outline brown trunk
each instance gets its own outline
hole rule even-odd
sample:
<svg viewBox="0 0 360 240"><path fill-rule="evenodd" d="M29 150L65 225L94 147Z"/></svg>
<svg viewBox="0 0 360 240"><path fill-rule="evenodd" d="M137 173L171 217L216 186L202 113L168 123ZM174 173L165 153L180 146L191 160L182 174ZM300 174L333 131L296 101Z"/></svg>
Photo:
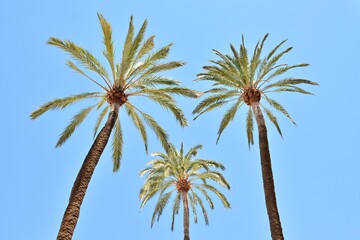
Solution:
<svg viewBox="0 0 360 240"><path fill-rule="evenodd" d="M100 157L107 144L116 120L117 120L118 114L119 105L115 103L109 114L107 121L105 125L102 129L97 136L86 157L77 176L72 188L70 196L68 205L64 214L60 228L58 233L57 240L71 240L79 217L81 204L82 204L87 188Z"/></svg>
<svg viewBox="0 0 360 240"><path fill-rule="evenodd" d="M259 136L259 143L261 162L263 182L266 203L267 213L269 218L271 234L273 240L283 240L284 238L277 206L275 190L273 175L272 171L270 154L267 135L267 130L263 116L258 102L252 102L251 104L256 120L258 128Z"/></svg>
<svg viewBox="0 0 360 240"><path fill-rule="evenodd" d="M182 196L184 208L184 223L183 221L184 227L184 240L190 240L189 227L189 210L188 201L187 192L182 192Z"/></svg>

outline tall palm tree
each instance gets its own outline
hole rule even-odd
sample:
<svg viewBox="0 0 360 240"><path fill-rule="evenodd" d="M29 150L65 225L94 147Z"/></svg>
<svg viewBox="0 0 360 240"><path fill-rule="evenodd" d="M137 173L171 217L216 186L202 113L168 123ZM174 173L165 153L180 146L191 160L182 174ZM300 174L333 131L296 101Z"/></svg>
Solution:
<svg viewBox="0 0 360 240"><path fill-rule="evenodd" d="M202 67L206 72L198 74L197 80L207 80L212 81L214 87L205 92L210 94L197 105L193 112L196 116L195 119L204 113L232 102L232 104L223 117L219 127L217 141L217 143L223 131L234 118L238 110L245 104L248 106L246 121L246 130L249 148L254 142L253 138L254 120L254 116L257 124L259 136L259 143L263 182L266 202L267 212L269 219L272 239L284 239L276 201L275 190L267 134L267 130L264 117L261 108L264 110L270 122L274 124L280 135L282 135L276 116L259 101L262 99L273 108L282 113L287 117L295 124L289 114L281 104L269 97L272 92L295 92L305 94L312 94L297 85L302 84L318 85L317 83L304 79L288 77L279 79L280 76L295 68L299 68L308 66L308 64L301 64L291 65L278 63L281 57L290 51L292 46L280 52L278 50L286 41L285 39L266 55L262 58L262 48L269 34L266 34L262 40L258 42L250 59L243 38L238 52L230 43L232 54L223 54L216 50L213 50L220 59L215 61L210 61L213 65Z"/></svg>
<svg viewBox="0 0 360 240"><path fill-rule="evenodd" d="M59 98L44 104L31 113L31 119L35 119L49 110L62 109L83 100L98 100L95 104L85 108L75 115L58 140L56 147L60 147L72 134L94 108L100 112L95 124L94 131L95 140L89 151L77 176L72 189L68 205L63 217L57 239L71 239L78 220L81 204L92 175L102 153L111 135L113 128L115 128L112 138L113 162L113 171L118 171L120 167L120 162L122 155L123 138L119 115L119 109L123 107L139 131L147 152L148 138L144 121L156 134L164 148L168 148L168 136L165 130L155 121L153 117L132 104L131 99L137 97L144 97L153 101L171 112L182 127L187 126L187 121L182 111L177 105L173 95L180 95L194 98L198 96L197 92L180 86L180 82L170 78L159 75L160 72L169 70L185 65L179 61L172 61L166 62L162 61L168 56L172 43L154 52L154 35L144 40L144 35L147 25L146 19L136 35L134 31L133 18L131 16L128 30L123 49L120 63L115 64L115 51L112 38L112 30L111 26L102 15L98 15L103 34L104 49L103 53L109 64L110 74L106 71L105 67L87 50L70 41L52 37L48 40L48 44L58 47L68 53L76 61L68 60L67 65L72 69L94 83L101 88L102 92L88 92L63 98ZM98 134L98 129L108 112L108 117L103 128ZM92 71L98 75L98 79L94 79L85 71Z"/></svg>
<svg viewBox="0 0 360 240"><path fill-rule="evenodd" d="M197 145L193 147L185 154L183 144L182 144L179 152L172 144L166 153L156 152L151 155L157 158L148 162L149 166L140 172L141 176L146 175L145 183L140 191L141 209L155 195L159 194L159 198L152 216L151 227L153 226L155 219L159 220L165 207L174 193L175 197L173 202L172 211L172 219L171 230L174 230L174 225L175 215L179 213L181 199L183 204L184 217L183 221L184 231L184 240L190 240L189 227L189 201L193 214L195 223L197 223L197 214L196 207L199 203L203 213L206 225L209 223L207 212L204 204L198 192L204 196L211 209L214 209L214 205L210 195L210 192L218 196L225 208L231 208L227 199L219 190L207 182L211 180L230 190L230 185L220 171L210 169L212 168L224 170L225 168L221 163L214 161L200 158L196 158L198 150L202 148L202 145Z"/></svg>

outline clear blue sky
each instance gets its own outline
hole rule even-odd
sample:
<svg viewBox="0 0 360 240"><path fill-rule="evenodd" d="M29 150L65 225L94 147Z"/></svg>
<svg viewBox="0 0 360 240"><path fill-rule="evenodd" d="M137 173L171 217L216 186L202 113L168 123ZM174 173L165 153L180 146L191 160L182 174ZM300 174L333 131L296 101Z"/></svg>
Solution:
<svg viewBox="0 0 360 240"><path fill-rule="evenodd" d="M247 46L251 48L267 33L271 33L264 50L269 50L282 40L288 38L286 45L295 47L283 60L291 64L306 62L310 67L293 71L293 75L317 81L321 86L317 88L307 88L315 93L316 97L282 93L274 98L281 102L297 122L296 127L283 116L277 115L285 138L279 136L273 126L269 125L269 137L279 210L286 240L347 240L360 239L360 158L357 152L360 142L358 94L355 90L360 88L359 70L360 40L360 4L358 0L328 1L297 0L211 1L207 0L159 1L90 1L31 1L5 0L0 3L0 37L1 101L3 105L1 110L0 225L0 240L42 240L55 239L73 182L92 141L92 131L96 115L91 115L61 149L54 149L57 138L73 115L83 106L76 105L64 111L50 112L35 121L29 119L30 112L46 101L76 93L95 90L96 86L74 73L64 65L67 56L59 50L46 44L47 37L54 36L72 40L102 58L101 32L96 13L101 12L112 25L118 54L122 46L130 15L134 15L137 30L144 19L149 19L148 36L155 34L157 47L174 42L169 59L186 61L187 65L168 74L182 81L184 86L202 90L210 86L205 83L193 83L195 76L208 61L215 58L212 48L229 53L229 43L239 44L244 33ZM265 206L257 140L249 152L244 126L245 111L238 115L223 135L218 145L215 144L217 129L225 109L212 112L191 123L189 128L181 129L170 115L149 104L149 109L168 131L177 146L182 140L187 147L200 143L205 145L199 156L220 161L227 167L225 174L232 186L231 191L224 191L232 205L232 210L225 210L216 199L214 212L209 210L210 225L206 227L201 217L198 224L191 223L190 230L192 239L256 240L271 239ZM150 222L155 201L151 202L140 213L138 193L144 180L137 175L151 157L145 154L139 134L128 120L124 120L124 153L121 170L117 174L112 173L110 149L106 149L94 174L82 207L79 221L74 236L75 240L121 239L182 240L182 213L178 216L174 232L170 231L171 217L169 208L151 230ZM179 98L179 103L190 120L196 101ZM155 137L151 134L149 152L162 150Z"/></svg>

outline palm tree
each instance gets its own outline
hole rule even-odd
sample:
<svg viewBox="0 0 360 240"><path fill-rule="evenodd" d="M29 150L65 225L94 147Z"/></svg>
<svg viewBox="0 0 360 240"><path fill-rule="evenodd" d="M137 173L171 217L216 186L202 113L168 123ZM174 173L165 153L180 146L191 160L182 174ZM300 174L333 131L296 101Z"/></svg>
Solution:
<svg viewBox="0 0 360 240"><path fill-rule="evenodd" d="M103 54L107 60L110 68L110 75L106 70L104 66L87 50L68 40L64 41L54 37L49 38L48 43L63 50L71 56L75 61L68 60L66 65L94 83L101 88L102 92L88 92L57 99L46 103L31 113L31 119L35 119L49 110L62 109L85 99L97 100L97 103L85 108L75 115L58 140L56 147L60 147L73 133L93 109L100 112L95 124L94 133L95 140L89 151L77 176L72 189L68 205L63 217L57 239L71 239L78 220L81 204L92 175L102 153L111 135L113 128L115 128L112 138L112 145L113 171L119 171L122 152L123 138L119 115L119 110L123 107L139 131L147 152L148 146L148 138L144 121L156 134L164 148L168 148L168 136L165 130L155 121L153 117L132 104L130 99L134 97L145 97L155 102L172 113L181 126L187 126L187 121L182 111L177 105L173 95L180 95L195 98L199 94L191 89L180 87L180 82L170 78L158 75L158 73L176 68L184 65L184 62L176 61L162 62L168 55L172 43L154 52L154 35L144 41L144 35L147 25L146 19L135 36L133 21L131 16L128 30L123 49L120 63L115 64L115 52L112 37L112 27L102 15L98 15L103 34L104 49ZM108 117L104 126L97 135L98 129L108 112ZM92 71L98 75L98 81L85 72Z"/></svg>
<svg viewBox="0 0 360 240"><path fill-rule="evenodd" d="M189 201L193 214L195 223L197 223L197 214L196 207L199 203L203 213L206 225L209 223L207 212L203 201L197 192L199 192L204 196L211 209L215 209L209 191L218 196L225 208L230 208L230 205L226 197L216 188L206 181L211 180L219 184L223 187L230 189L230 185L221 173L215 170L211 170L211 168L224 170L225 168L221 163L214 161L200 158L196 158L198 150L202 148L202 145L197 145L193 147L185 154L183 144L178 152L172 144L165 153L156 152L151 155L157 158L148 162L149 166L140 172L141 176L146 175L145 183L140 191L141 207L142 209L148 201L157 194L159 194L159 198L152 216L151 227L153 226L155 219L159 220L165 207L174 193L176 195L173 202L172 211L172 219L171 230L174 230L174 225L175 215L179 213L181 199L183 204L184 216L183 222L184 228L184 240L190 240L189 227Z"/></svg>
<svg viewBox="0 0 360 240"><path fill-rule="evenodd" d="M249 58L243 37L240 46L239 52L230 44L232 55L227 54L223 54L216 50L213 50L220 59L215 61L210 61L213 65L202 67L206 72L198 74L197 80L207 80L212 81L214 87L205 92L210 94L197 105L193 112L196 116L195 119L204 113L232 102L233 103L222 118L218 132L217 143L223 131L234 118L239 108L245 104L249 106L246 119L246 130L249 148L253 143L254 116L257 124L259 136L259 143L263 181L267 211L269 219L272 239L284 239L276 201L275 190L267 134L267 129L261 108L264 110L270 121L274 124L280 135L282 135L276 116L266 107L259 101L265 98L265 102L286 116L295 124L289 114L281 104L269 97L270 93L277 92L295 92L305 94L312 94L297 85L302 84L318 85L317 83L304 79L288 77L277 79L281 75L286 73L291 69L305 67L309 64L298 64L294 65L280 64L278 62L282 56L291 51L292 46L278 53L279 48L287 41L285 40L279 44L264 57L261 56L264 43L269 35L267 33L262 40L257 43L251 58Z"/></svg>

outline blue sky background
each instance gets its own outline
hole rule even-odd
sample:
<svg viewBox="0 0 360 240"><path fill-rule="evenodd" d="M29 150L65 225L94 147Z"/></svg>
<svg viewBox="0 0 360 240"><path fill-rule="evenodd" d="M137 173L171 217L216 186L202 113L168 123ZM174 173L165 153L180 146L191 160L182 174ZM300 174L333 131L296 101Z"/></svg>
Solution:
<svg viewBox="0 0 360 240"><path fill-rule="evenodd" d="M279 94L274 98L282 103L299 125L295 126L283 116L277 115L285 138L279 136L273 126L269 125L269 137L278 203L285 238L293 240L347 240L360 239L360 158L358 153L360 128L357 90L360 86L359 72L360 36L360 4L358 0L328 1L286 1L280 0L229 1L190 0L176 1L68 1L5 1L0 2L0 28L1 109L0 226L0 240L42 240L55 239L75 177L92 142L92 130L97 115L90 115L61 149L54 149L58 137L74 113L83 108L81 104L56 112L50 112L35 121L30 121L29 114L41 104L52 99L82 92L97 90L95 85L70 70L63 64L67 58L65 53L45 43L50 36L69 39L90 50L102 60L102 36L96 13L101 12L112 25L118 56L122 47L130 15L134 15L136 30L147 17L149 21L147 36L155 34L157 48L174 41L169 60L185 60L188 65L166 74L182 81L184 86L200 90L206 90L210 84L193 82L195 76L210 59L215 59L212 48L229 53L229 42L239 46L242 33L250 50L267 33L271 33L264 50L268 51L285 38L289 39L284 47L293 46L294 50L282 60L291 64L306 62L310 67L293 71L291 75L316 81L322 86L306 88L315 93L316 97L291 94ZM184 130L179 127L172 116L151 104L143 104L169 132L172 142L178 146L182 140L187 148L199 143L205 145L199 156L220 161L228 168L224 173L233 188L229 191L224 191L232 205L232 210L225 210L217 199L214 212L209 210L210 225L206 227L201 216L198 224L191 223L190 230L192 239L244 239L251 240L270 239L270 234L263 192L257 138L250 152L247 145L244 123L245 108L224 132L218 145L215 144L217 130L225 109L210 113L193 122L191 113L197 101L179 98L179 103L190 121L190 126ZM166 209L159 223L150 228L150 222L155 200L151 202L140 212L138 194L144 180L137 175L151 157L145 154L140 136L127 118L123 119L123 127L125 144L121 170L117 174L112 173L110 149L106 149L94 174L81 209L81 214L73 239L97 240L102 239L128 239L171 240L182 239L182 213L176 218L175 232L170 232L171 209ZM150 135L149 152L162 150L154 135Z"/></svg>

